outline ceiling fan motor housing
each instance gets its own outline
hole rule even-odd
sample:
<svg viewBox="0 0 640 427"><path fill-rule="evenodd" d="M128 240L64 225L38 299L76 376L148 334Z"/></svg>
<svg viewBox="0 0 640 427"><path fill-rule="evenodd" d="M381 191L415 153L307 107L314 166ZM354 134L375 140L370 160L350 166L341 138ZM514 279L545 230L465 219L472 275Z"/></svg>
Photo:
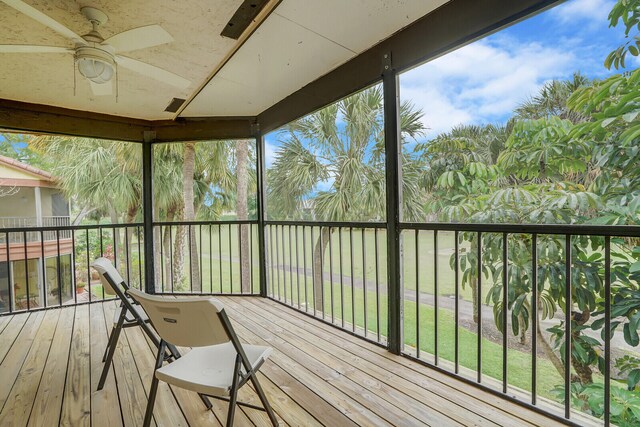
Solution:
<svg viewBox="0 0 640 427"><path fill-rule="evenodd" d="M85 77L94 83L101 84L109 82L113 76L115 67L115 61L113 55L109 52L100 48L91 46L82 46L76 48L75 59L80 73Z"/></svg>

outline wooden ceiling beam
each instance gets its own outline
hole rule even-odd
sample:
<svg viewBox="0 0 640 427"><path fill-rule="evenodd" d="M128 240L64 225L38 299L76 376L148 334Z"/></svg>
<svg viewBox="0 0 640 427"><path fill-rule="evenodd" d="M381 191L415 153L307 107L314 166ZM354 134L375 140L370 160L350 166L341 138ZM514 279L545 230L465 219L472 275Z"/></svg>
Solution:
<svg viewBox="0 0 640 427"><path fill-rule="evenodd" d="M256 135L255 117L214 117L151 121L68 109L38 104L33 104L10 100L0 99L0 129L29 133L42 133L136 142L143 142L150 133L154 135L153 142L174 142L192 140L251 138Z"/></svg>

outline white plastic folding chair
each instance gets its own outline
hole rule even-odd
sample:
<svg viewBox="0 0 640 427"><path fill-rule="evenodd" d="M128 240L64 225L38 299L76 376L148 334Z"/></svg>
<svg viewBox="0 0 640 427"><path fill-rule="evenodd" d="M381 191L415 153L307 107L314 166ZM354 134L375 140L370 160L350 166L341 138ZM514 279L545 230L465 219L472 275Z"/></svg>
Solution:
<svg viewBox="0 0 640 427"><path fill-rule="evenodd" d="M229 402L229 406L226 425L232 427L236 405L241 405L266 412L274 426L278 425L277 419L258 380L256 373L272 352L271 347L241 344L221 303L214 298L184 298L178 299L149 295L132 288L127 294L143 306L161 339L144 422L145 427L150 425L159 381ZM238 390L249 381L251 381L263 407L237 401ZM165 347L170 343L176 346L192 347L191 351L172 363L163 366L163 355Z"/></svg>
<svg viewBox="0 0 640 427"><path fill-rule="evenodd" d="M98 271L105 295L116 296L120 299L120 304L114 314L113 325L103 357L104 366L98 384L98 390L103 389L110 368L120 334L123 328L140 326L156 347L160 348L160 341L151 329L149 319L144 309L136 302L128 297L126 293L130 288L109 259L102 257L96 259L91 266ZM167 345L163 351L168 353L163 357L168 360L181 358L180 352L172 345ZM207 397L200 395L207 409L213 407Z"/></svg>

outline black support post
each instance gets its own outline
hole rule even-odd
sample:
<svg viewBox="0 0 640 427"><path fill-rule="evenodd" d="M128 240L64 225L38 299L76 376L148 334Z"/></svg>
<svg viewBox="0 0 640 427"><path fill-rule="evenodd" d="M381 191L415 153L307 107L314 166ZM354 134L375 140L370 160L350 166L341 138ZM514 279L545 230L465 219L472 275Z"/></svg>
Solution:
<svg viewBox="0 0 640 427"><path fill-rule="evenodd" d="M153 217L153 161L152 142L155 136L152 132L145 132L143 147L143 216L144 256L145 282L145 292L151 294L155 293L155 271L154 248Z"/></svg>
<svg viewBox="0 0 640 427"><path fill-rule="evenodd" d="M264 184L265 168L264 150L265 146L265 142L263 134L259 132L256 138L257 179L257 204L258 226L258 241L259 247L258 251L259 257L259 273L260 295L267 298L267 274L266 270L267 256L267 249L265 237L265 188Z"/></svg>
<svg viewBox="0 0 640 427"><path fill-rule="evenodd" d="M383 54L382 65L384 100L385 167L386 171L386 222L387 244L388 302L388 346L390 351L396 354L401 354L403 346L402 325L403 314L402 293L402 279L400 233L399 224L401 216L401 182L402 184L400 161L401 147L399 109L399 89L397 73L392 67L391 52Z"/></svg>

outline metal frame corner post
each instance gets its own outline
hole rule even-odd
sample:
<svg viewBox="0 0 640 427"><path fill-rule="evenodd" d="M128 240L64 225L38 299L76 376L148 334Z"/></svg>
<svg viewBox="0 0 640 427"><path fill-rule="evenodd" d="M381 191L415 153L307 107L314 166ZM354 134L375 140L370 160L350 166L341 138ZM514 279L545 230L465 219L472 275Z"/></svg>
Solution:
<svg viewBox="0 0 640 427"><path fill-rule="evenodd" d="M265 144L264 135L259 131L256 136L256 149L257 171L257 205L258 227L258 241L259 247L258 251L259 261L259 274L260 296L267 297L268 293L267 288L267 271L266 266L267 260L265 232L265 168L265 163L264 152Z"/></svg>
<svg viewBox="0 0 640 427"><path fill-rule="evenodd" d="M386 218L387 250L388 300L388 347L391 352L398 354L402 353L403 345L402 327L403 319L402 286L401 249L400 239L401 197L402 183L400 157L401 153L399 87L397 72L393 69L391 61L391 52L383 54L382 67L384 102L385 169L386 177Z"/></svg>
<svg viewBox="0 0 640 427"><path fill-rule="evenodd" d="M153 149L152 142L155 135L147 135L145 131L145 137L142 150L143 165L143 226L144 248L145 292L151 294L155 293L155 270L154 247L153 218Z"/></svg>

